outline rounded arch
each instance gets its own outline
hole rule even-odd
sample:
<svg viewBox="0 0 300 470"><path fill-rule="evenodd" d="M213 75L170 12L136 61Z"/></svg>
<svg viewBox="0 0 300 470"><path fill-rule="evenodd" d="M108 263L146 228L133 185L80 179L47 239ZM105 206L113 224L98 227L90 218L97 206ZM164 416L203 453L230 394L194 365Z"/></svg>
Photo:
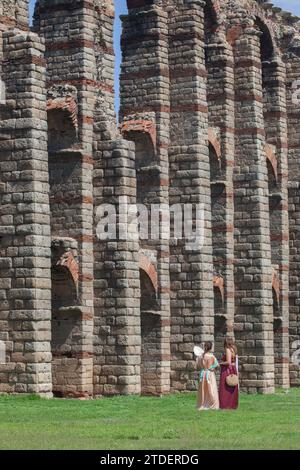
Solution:
<svg viewBox="0 0 300 470"><path fill-rule="evenodd" d="M213 280L213 284L214 288L215 296L219 297L221 300L223 305L225 298L225 291L224 278L220 276L214 276Z"/></svg>
<svg viewBox="0 0 300 470"><path fill-rule="evenodd" d="M221 161L217 154L214 146L209 141L209 156L210 170L210 174L211 182L216 181L220 175L221 171Z"/></svg>
<svg viewBox="0 0 300 470"><path fill-rule="evenodd" d="M151 282L153 288L156 293L157 293L158 289L158 275L155 267L148 257L143 254L139 254L139 267L140 271L143 271L148 277Z"/></svg>
<svg viewBox="0 0 300 470"><path fill-rule="evenodd" d="M219 159L221 159L221 145L216 133L214 129L210 128L208 130L208 138L209 144L213 147L216 154Z"/></svg>
<svg viewBox="0 0 300 470"><path fill-rule="evenodd" d="M271 60L274 55L275 49L276 49L275 42L270 29L269 27L264 20L260 16L256 16L255 21L255 26L261 33L260 41L261 51L261 58L262 62L268 61Z"/></svg>
<svg viewBox="0 0 300 470"><path fill-rule="evenodd" d="M211 34L212 34L216 31L218 24L218 20L217 9L213 0L206 0L205 3L204 9L205 31L206 39Z"/></svg>
<svg viewBox="0 0 300 470"><path fill-rule="evenodd" d="M78 264L76 261L72 252L65 252L60 258L56 264L56 266L60 266L68 269L69 270L75 285L77 285L79 277L79 269Z"/></svg>
<svg viewBox="0 0 300 470"><path fill-rule="evenodd" d="M74 279L70 270L67 266L60 265L52 266L51 274L52 282L52 306L54 311L63 307L74 306L77 301L77 288Z"/></svg>
<svg viewBox="0 0 300 470"><path fill-rule="evenodd" d="M268 179L269 194L273 194L271 193L276 189L277 185L277 181L275 172L271 162L268 158L267 160L267 163Z"/></svg>
<svg viewBox="0 0 300 470"><path fill-rule="evenodd" d="M274 150L268 145L265 146L265 150L267 161L268 165L269 163L270 168L272 171L277 184L278 176L278 163ZM268 166L268 170L269 172L269 168Z"/></svg>
<svg viewBox="0 0 300 470"><path fill-rule="evenodd" d="M74 123L73 117L69 110L55 107L48 109L48 133L49 137L48 140L49 152L57 152L61 150L65 150L73 147L77 142L77 131L76 127Z"/></svg>
<svg viewBox="0 0 300 470"><path fill-rule="evenodd" d="M273 301L277 301L276 302L279 306L280 298L280 282L277 274L274 270L272 278L272 280Z"/></svg>

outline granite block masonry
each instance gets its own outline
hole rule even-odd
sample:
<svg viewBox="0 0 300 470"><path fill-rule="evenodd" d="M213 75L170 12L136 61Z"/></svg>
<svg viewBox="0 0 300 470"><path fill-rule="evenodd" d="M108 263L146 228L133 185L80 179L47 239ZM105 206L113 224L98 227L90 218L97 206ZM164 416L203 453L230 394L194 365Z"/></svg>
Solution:
<svg viewBox="0 0 300 470"><path fill-rule="evenodd" d="M0 1L0 262L0 393L33 393L45 396L88 398L93 396L137 394L158 396L172 392L195 390L193 346L212 339L218 356L226 335L235 337L240 355L241 390L250 393L273 393L276 387L300 386L300 365L294 360L300 347L300 92L300 20L262 0L127 0L128 15L123 16L120 124L114 111L114 0L37 0L33 26L29 27L28 0ZM174 229L184 217L186 206L203 208L203 242L189 246L184 237L175 237ZM163 229L153 237L140 236L140 214L151 214L158 207L158 222L169 220L171 236ZM114 233L99 235L99 224L107 218L111 206L119 208L113 216ZM178 219L168 208L182 210ZM127 216L127 204L136 212Z"/></svg>

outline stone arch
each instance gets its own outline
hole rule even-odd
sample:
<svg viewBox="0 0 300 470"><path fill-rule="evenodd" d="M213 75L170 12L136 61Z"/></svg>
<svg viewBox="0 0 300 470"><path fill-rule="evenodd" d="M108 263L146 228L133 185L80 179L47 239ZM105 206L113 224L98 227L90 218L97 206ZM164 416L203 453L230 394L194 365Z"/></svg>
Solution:
<svg viewBox="0 0 300 470"><path fill-rule="evenodd" d="M216 291L216 294L220 295L221 298L223 303L224 303L225 297L225 291L224 278L220 276L214 276L213 281L214 290Z"/></svg>
<svg viewBox="0 0 300 470"><path fill-rule="evenodd" d="M160 357L162 352L160 339L162 334L162 329L161 318L158 310L157 293L158 285L157 272L154 265L146 255L140 254L139 264L140 272L141 300L140 304L141 324L141 391L142 395L155 395L160 387L160 376L159 372L160 364Z"/></svg>
<svg viewBox="0 0 300 470"><path fill-rule="evenodd" d="M148 277L152 284L154 290L157 294L158 288L158 275L155 267L148 257L140 253L139 258L139 269L145 273Z"/></svg>
<svg viewBox="0 0 300 470"><path fill-rule="evenodd" d="M49 152L55 152L71 148L77 143L77 130L75 126L73 120L72 115L67 109L57 108L48 109L48 131L49 137L48 141L49 145Z"/></svg>
<svg viewBox="0 0 300 470"><path fill-rule="evenodd" d="M67 238L58 238L52 240L52 308L54 311L62 307L73 306L77 304L77 294L79 275L79 268L77 260L74 256L77 256L77 248L75 240Z"/></svg>
<svg viewBox="0 0 300 470"><path fill-rule="evenodd" d="M52 308L54 312L62 308L70 307L75 305L77 300L77 288L72 275L68 267L59 265L55 265L57 266L52 266Z"/></svg>
<svg viewBox="0 0 300 470"><path fill-rule="evenodd" d="M48 130L49 134L48 144L50 153L71 148L78 142L78 117L77 94L77 90L75 87L66 85L57 85L49 89L47 93Z"/></svg>
<svg viewBox="0 0 300 470"><path fill-rule="evenodd" d="M121 132L126 139L134 142L136 147L136 169L139 170L140 168L148 166L154 163L156 151L156 127L155 122L152 118L152 116L140 116L137 115L133 116L128 116L120 126Z"/></svg>
<svg viewBox="0 0 300 470"><path fill-rule="evenodd" d="M215 275L213 279L214 293L214 316L215 314L214 323L214 341L215 343L214 348L215 352L219 357L222 353L223 349L224 338L227 333L227 319L224 313L225 289L224 282L224 278L221 276Z"/></svg>
<svg viewBox="0 0 300 470"><path fill-rule="evenodd" d="M213 128L209 128L208 131L208 138L209 144L213 147L216 154L219 159L221 159L221 146L220 141L214 129Z"/></svg>
<svg viewBox="0 0 300 470"><path fill-rule="evenodd" d="M213 34L216 30L218 25L218 20L217 9L213 0L206 0L205 3L204 7L205 27L206 38L207 40L209 34Z"/></svg>
<svg viewBox="0 0 300 470"><path fill-rule="evenodd" d="M281 381L280 377L282 374L281 370L282 368L282 348L284 331L283 328L283 320L281 315L280 300L280 283L275 269L273 273L272 286L273 308L273 342L274 352L275 374L275 384L280 387Z"/></svg>
<svg viewBox="0 0 300 470"><path fill-rule="evenodd" d="M217 181L220 176L221 172L221 160L216 152L215 147L209 141L209 156L210 170L210 174L211 182Z"/></svg>
<svg viewBox="0 0 300 470"><path fill-rule="evenodd" d="M261 58L262 62L269 60L273 57L276 47L275 41L271 31L264 18L262 18L261 15L255 17L255 27L262 33L260 38L261 52Z"/></svg>
<svg viewBox="0 0 300 470"><path fill-rule="evenodd" d="M127 138L131 141L130 136L127 135L134 132L139 132L144 134L148 134L153 144L154 149L156 145L156 126L154 121L146 116L142 117L134 116L133 117L129 117L125 120L123 122L120 127L121 131L125 138Z"/></svg>
<svg viewBox="0 0 300 470"><path fill-rule="evenodd" d="M65 252L61 257L56 264L56 266L60 266L69 270L71 276L75 285L77 285L79 276L79 269L78 265L72 252Z"/></svg>
<svg viewBox="0 0 300 470"><path fill-rule="evenodd" d="M267 144L265 147L265 150L267 161L271 167L275 178L277 184L278 176L278 162L275 153L273 149L270 145Z"/></svg>
<svg viewBox="0 0 300 470"><path fill-rule="evenodd" d="M280 281L276 272L276 271L273 272L272 281L272 288L276 298L278 304L279 306L280 298Z"/></svg>
<svg viewBox="0 0 300 470"><path fill-rule="evenodd" d="M260 30L263 34L262 35L261 41L266 42L263 46L263 50L267 45L272 47L270 52L274 53L279 51L279 48L277 47L276 36L271 23L261 12L261 6L255 2L251 2L251 4L248 8L245 5L242 10L240 8L239 15L239 22L235 24L228 22L228 26L226 32L227 42L232 46L240 38L243 33L244 29L250 26L249 19L254 18L253 26Z"/></svg>

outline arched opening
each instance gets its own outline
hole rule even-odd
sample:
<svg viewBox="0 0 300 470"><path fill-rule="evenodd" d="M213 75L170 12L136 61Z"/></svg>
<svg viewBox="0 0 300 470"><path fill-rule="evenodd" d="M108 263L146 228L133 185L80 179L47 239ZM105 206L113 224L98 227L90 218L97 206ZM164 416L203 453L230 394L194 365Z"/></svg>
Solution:
<svg viewBox="0 0 300 470"><path fill-rule="evenodd" d="M277 188L277 179L275 171L271 161L267 157L267 161L268 179L269 195L272 195Z"/></svg>
<svg viewBox="0 0 300 470"><path fill-rule="evenodd" d="M221 290L218 286L214 286L214 307L215 315L223 315L224 313L224 301L223 296Z"/></svg>
<svg viewBox="0 0 300 470"><path fill-rule="evenodd" d="M282 385L280 381L282 364L282 345L283 323L282 319L280 315L280 307L279 303L278 292L277 293L273 286L272 290L273 300L273 322L274 344L274 352L275 374L275 385Z"/></svg>
<svg viewBox="0 0 300 470"><path fill-rule="evenodd" d="M147 204L150 191L156 184L159 185L159 180L153 172L153 165L155 165L155 150L153 141L150 134L151 133L139 131L129 131L124 134L125 138L135 143L135 166L137 174L137 202L141 204Z"/></svg>
<svg viewBox="0 0 300 470"><path fill-rule="evenodd" d="M62 308L76 305L77 299L77 290L71 273L69 269L63 266L56 266L52 268L52 310L56 311Z"/></svg>
<svg viewBox="0 0 300 470"><path fill-rule="evenodd" d="M270 228L271 254L271 259L273 266L278 265L279 260L278 255L280 252L281 227L278 221L280 220L281 214L282 198L278 186L277 175L275 165L276 160L274 154L272 159L267 156L268 185L269 195L269 206Z"/></svg>
<svg viewBox="0 0 300 470"><path fill-rule="evenodd" d="M214 350L217 357L221 356L223 351L223 347L224 339L227 333L227 321L225 316L224 307L224 300L222 292L219 286L214 285L214 311L215 315L214 324Z"/></svg>
<svg viewBox="0 0 300 470"><path fill-rule="evenodd" d="M225 274L224 269L226 265L225 257L226 251L226 186L222 179L221 159L213 145L209 142L209 156L210 168L211 190L212 239L213 253L213 261L214 271L217 277L220 275L219 280L222 280L222 288L224 288L224 279L222 276ZM214 291L215 303L214 301L215 316L224 314L224 300L221 292L219 286L215 286ZM215 340L218 341L218 332L215 330Z"/></svg>
<svg viewBox="0 0 300 470"><path fill-rule="evenodd" d="M140 269L141 296L141 311L157 310L157 293L150 277L149 276L144 270Z"/></svg>
<svg viewBox="0 0 300 470"><path fill-rule="evenodd" d="M75 354L79 345L78 339L81 328L81 313L77 305L77 287L74 281L74 278L69 268L64 266L56 265L52 267L52 303L51 340L52 362L53 392L56 397L72 395L75 391L78 378L76 372L78 365L78 359Z"/></svg>
<svg viewBox="0 0 300 470"><path fill-rule="evenodd" d="M225 317L223 316L218 316L216 317L215 318L215 325L214 329L215 341L214 351L216 356L220 359L223 353L224 349L224 341L227 334L227 321Z"/></svg>
<svg viewBox="0 0 300 470"><path fill-rule="evenodd" d="M205 57L205 65L207 73L207 90L206 94L208 109L208 130L211 195L212 237L213 259L213 266L215 275L214 290L214 327L215 351L218 356L222 353L224 337L227 331L227 324L226 313L227 305L224 296L224 290L226 283L227 267L227 254L228 235L227 227L228 223L227 210L227 189L226 182L227 178L226 169L226 160L222 154L225 148L221 130L225 125L224 121L225 113L224 115L223 91L224 89L224 97L228 87L224 70L220 70L220 49L219 40L215 34L218 28L218 20L217 13L211 0L205 3L204 15Z"/></svg>
<svg viewBox="0 0 300 470"><path fill-rule="evenodd" d="M210 42L211 36L215 31L217 27L217 16L211 0L206 0L204 10L204 20L205 40L207 46Z"/></svg>
<svg viewBox="0 0 300 470"><path fill-rule="evenodd" d="M211 143L209 143L209 150L210 170L210 174L211 182L216 181L221 178L221 160L218 156L215 149Z"/></svg>
<svg viewBox="0 0 300 470"><path fill-rule="evenodd" d="M269 61L273 57L274 51L274 47L272 37L269 29L265 23L259 18L257 17L255 22L256 26L259 30L261 32L260 41L261 62Z"/></svg>
<svg viewBox="0 0 300 470"><path fill-rule="evenodd" d="M264 124L266 135L266 142L271 144L273 143L272 132L273 127L269 120L270 113L273 109L274 97L274 80L274 75L276 75L276 66L273 60L275 50L272 36L268 27L260 18L256 18L255 26L260 32L260 54L262 70L262 80L263 102Z"/></svg>
<svg viewBox="0 0 300 470"><path fill-rule="evenodd" d="M142 167L147 167L154 164L155 154L154 149L153 142L149 133L143 132L129 132L125 135L127 139L133 141L135 144L135 153L136 157L135 162L136 170L139 171Z"/></svg>
<svg viewBox="0 0 300 470"><path fill-rule="evenodd" d="M49 152L53 153L72 148L77 142L77 131L73 121L71 115L68 111L60 109L55 109L48 111L48 144Z"/></svg>
<svg viewBox="0 0 300 470"><path fill-rule="evenodd" d="M150 277L143 269L140 269L141 302L140 306L141 314L141 391L142 395L156 395L156 382L158 378L158 370L161 352L160 337L161 324L160 317L157 310L157 293Z"/></svg>

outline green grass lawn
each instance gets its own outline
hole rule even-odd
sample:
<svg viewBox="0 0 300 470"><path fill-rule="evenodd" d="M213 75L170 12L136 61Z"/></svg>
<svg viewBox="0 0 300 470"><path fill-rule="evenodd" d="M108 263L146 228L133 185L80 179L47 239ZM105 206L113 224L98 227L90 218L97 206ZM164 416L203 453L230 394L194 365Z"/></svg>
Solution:
<svg viewBox="0 0 300 470"><path fill-rule="evenodd" d="M300 389L293 389L287 394L280 392L272 396L242 396L239 411L223 411L198 412L195 408L195 394L173 395L161 398L119 397L108 399L86 401L66 400L44 400L33 397L0 397L0 449L77 449L114 450L149 449L180 450L215 449L300 449Z"/></svg>

